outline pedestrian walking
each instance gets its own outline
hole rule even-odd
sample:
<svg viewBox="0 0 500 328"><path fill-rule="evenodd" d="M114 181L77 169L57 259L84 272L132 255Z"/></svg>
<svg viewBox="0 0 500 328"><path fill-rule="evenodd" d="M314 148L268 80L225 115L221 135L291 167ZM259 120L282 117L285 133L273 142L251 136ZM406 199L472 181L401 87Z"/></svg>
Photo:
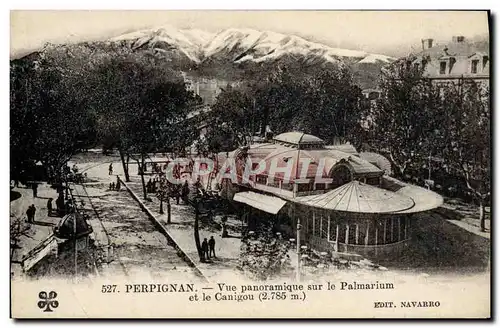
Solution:
<svg viewBox="0 0 500 328"><path fill-rule="evenodd" d="M60 194L56 201L57 213L57 215L60 215L64 214L64 197Z"/></svg>
<svg viewBox="0 0 500 328"><path fill-rule="evenodd" d="M31 205L30 205L27 210L26 213L27 219L29 224L30 223L32 222L32 209Z"/></svg>
<svg viewBox="0 0 500 328"><path fill-rule="evenodd" d="M211 236L209 242L208 240L209 250L209 256L212 256L213 253L213 257L216 258L215 251L215 240L213 236Z"/></svg>
<svg viewBox="0 0 500 328"><path fill-rule="evenodd" d="M35 220L36 208L34 204L31 205L32 209L32 215L31 220L32 218L32 223L36 221Z"/></svg>
<svg viewBox="0 0 500 328"><path fill-rule="evenodd" d="M28 223L34 223L35 219L35 217L36 209L34 204L31 204L26 212L28 219Z"/></svg>
<svg viewBox="0 0 500 328"><path fill-rule="evenodd" d="M51 216L52 212L52 204L53 198L49 198L47 202L47 206L48 216Z"/></svg>
<svg viewBox="0 0 500 328"><path fill-rule="evenodd" d="M113 175L113 165L114 164L110 163L109 168L109 175Z"/></svg>
<svg viewBox="0 0 500 328"><path fill-rule="evenodd" d="M189 185L187 180L185 180L184 184L183 184L181 192L181 196L184 202L187 202L187 198L189 194Z"/></svg>
<svg viewBox="0 0 500 328"><path fill-rule="evenodd" d="M36 183L32 183L33 198L37 198L37 192L38 184Z"/></svg>
<svg viewBox="0 0 500 328"><path fill-rule="evenodd" d="M117 191L119 191L121 187L121 183L119 178L117 174L116 178L117 177L116 183L115 187Z"/></svg>
<svg viewBox="0 0 500 328"><path fill-rule="evenodd" d="M205 237L202 243L202 248L203 258L207 260L210 258L209 255L209 248L207 240Z"/></svg>

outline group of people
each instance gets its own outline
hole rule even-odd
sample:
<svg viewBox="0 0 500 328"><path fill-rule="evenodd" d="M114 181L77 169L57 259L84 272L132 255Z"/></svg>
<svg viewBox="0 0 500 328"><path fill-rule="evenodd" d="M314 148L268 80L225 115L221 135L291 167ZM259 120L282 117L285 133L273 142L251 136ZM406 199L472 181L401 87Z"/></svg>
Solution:
<svg viewBox="0 0 500 328"><path fill-rule="evenodd" d="M109 186L109 190L120 191L121 187L121 182L118 176L117 175L116 184L115 182L111 182Z"/></svg>
<svg viewBox="0 0 500 328"><path fill-rule="evenodd" d="M29 206L26 212L28 223L34 223L35 220L36 208L34 204L33 204Z"/></svg>
<svg viewBox="0 0 500 328"><path fill-rule="evenodd" d="M212 235L208 241L207 240L205 237L201 245L203 257L204 260L209 260L213 255L213 258L216 258L215 249L215 240L213 236Z"/></svg>
<svg viewBox="0 0 500 328"><path fill-rule="evenodd" d="M61 216L65 214L72 213L75 209L75 207L71 199L68 199L65 201L64 197L61 193L56 200L56 215ZM47 208L48 216L52 216L54 215L53 211L53 206L52 204L53 198L49 198L47 201Z"/></svg>
<svg viewBox="0 0 500 328"><path fill-rule="evenodd" d="M149 179L149 180L146 185L146 189L148 193L156 193L158 188L159 182L159 178L153 178L153 180Z"/></svg>

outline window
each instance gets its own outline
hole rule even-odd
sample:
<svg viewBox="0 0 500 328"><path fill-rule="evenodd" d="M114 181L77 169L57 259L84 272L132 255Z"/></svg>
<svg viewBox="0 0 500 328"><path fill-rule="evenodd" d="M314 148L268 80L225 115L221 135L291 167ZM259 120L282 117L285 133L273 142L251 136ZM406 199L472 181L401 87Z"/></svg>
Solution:
<svg viewBox="0 0 500 328"><path fill-rule="evenodd" d="M483 56L483 70L488 62L488 56Z"/></svg>
<svg viewBox="0 0 500 328"><path fill-rule="evenodd" d="M296 191L301 192L306 192L311 191L311 184L309 183L298 183L298 190Z"/></svg>
<svg viewBox="0 0 500 328"><path fill-rule="evenodd" d="M446 72L446 62L440 62L440 74L445 74Z"/></svg>
<svg viewBox="0 0 500 328"><path fill-rule="evenodd" d="M422 59L422 69L425 69L428 62L428 60L426 59Z"/></svg>
<svg viewBox="0 0 500 328"><path fill-rule="evenodd" d="M323 183L318 183L316 184L315 185L315 190L324 190L326 189L326 185Z"/></svg>
<svg viewBox="0 0 500 328"><path fill-rule="evenodd" d="M366 184L373 185L379 185L380 181L379 177L369 177L371 178L366 178Z"/></svg>
<svg viewBox="0 0 500 328"><path fill-rule="evenodd" d="M450 63L449 72L450 74L452 70L455 63L456 63L456 59L453 57L451 57L450 59Z"/></svg>
<svg viewBox="0 0 500 328"><path fill-rule="evenodd" d="M328 217L322 216L320 217L321 221L320 229L321 231L321 238L326 239L328 238Z"/></svg>
<svg viewBox="0 0 500 328"><path fill-rule="evenodd" d="M280 185L280 180L279 178L275 178L273 179L268 179L268 184L269 186L278 187L279 189Z"/></svg>
<svg viewBox="0 0 500 328"><path fill-rule="evenodd" d="M339 165L341 166L336 167L333 172L331 177L332 179L332 188L336 188L342 185L351 181L352 179L351 173L349 169L349 168L344 165Z"/></svg>
<svg viewBox="0 0 500 328"><path fill-rule="evenodd" d="M266 184L267 180L267 177L263 175L257 175L256 178L256 183L262 184Z"/></svg>
<svg viewBox="0 0 500 328"><path fill-rule="evenodd" d="M313 228L314 230L313 235L317 237L321 237L321 217L317 214L319 213L313 213L313 220L314 218Z"/></svg>
<svg viewBox="0 0 500 328"><path fill-rule="evenodd" d="M477 60L472 60L471 65L471 72L472 74L476 74L478 71L478 65L479 61Z"/></svg>

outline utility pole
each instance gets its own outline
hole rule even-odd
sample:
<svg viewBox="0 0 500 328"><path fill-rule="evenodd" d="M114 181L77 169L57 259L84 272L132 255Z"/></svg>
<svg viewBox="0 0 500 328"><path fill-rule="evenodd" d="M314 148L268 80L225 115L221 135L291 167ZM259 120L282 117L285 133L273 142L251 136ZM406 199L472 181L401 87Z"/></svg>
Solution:
<svg viewBox="0 0 500 328"><path fill-rule="evenodd" d="M63 170L64 181L65 185L65 194L66 194L65 198L64 207L69 210L69 206L66 206L66 202L70 199L72 203L73 211L73 227L74 249L74 272L75 281L77 278L78 269L77 266L77 262L78 258L77 253L77 225L76 220L77 222L77 216L76 203L74 202L74 198L69 186L67 173ZM68 161L66 161L66 167L68 167Z"/></svg>
<svg viewBox="0 0 500 328"><path fill-rule="evenodd" d="M251 128L250 145L251 145L253 141L254 133L255 135L254 129L255 121L254 123L255 109L255 98L253 99L252 112Z"/></svg>
<svg viewBox="0 0 500 328"><path fill-rule="evenodd" d="M75 275L75 279L77 279L78 268L77 261L77 227L76 223L77 219L77 213L76 208L75 206L74 219L74 241L74 261Z"/></svg>
<svg viewBox="0 0 500 328"><path fill-rule="evenodd" d="M429 155L429 167L428 174L429 172L428 181L428 188L430 191L431 177L431 158L432 152L430 152Z"/></svg>
<svg viewBox="0 0 500 328"><path fill-rule="evenodd" d="M297 224L296 229L297 233L296 244L297 259L296 276L296 280L300 282L300 276L301 276L300 272L301 268L301 256L300 252L301 246L300 239L301 227L301 223L300 216L296 216L297 220ZM298 181L298 167L300 159L301 140L305 134L306 133L302 133L302 135L299 140L297 144L297 157L295 173L294 180L295 183L293 196L295 197L298 190L297 179ZM295 208L296 204L295 206L294 204L294 210ZM294 211L295 213L296 215L296 211Z"/></svg>
<svg viewBox="0 0 500 328"><path fill-rule="evenodd" d="M301 274L300 273L301 266L300 249L301 244L300 243L300 236L301 224L300 217L297 217L297 237L296 242L297 242L296 246L297 258L297 262L296 279L299 283Z"/></svg>
<svg viewBox="0 0 500 328"><path fill-rule="evenodd" d="M74 249L74 277L76 281L77 279L78 267L77 260L78 262L77 247L77 216L78 212L76 208L76 203L74 202L74 198L72 193L69 187L66 175L65 174L66 187L67 191L69 194L72 204L73 210L73 227Z"/></svg>

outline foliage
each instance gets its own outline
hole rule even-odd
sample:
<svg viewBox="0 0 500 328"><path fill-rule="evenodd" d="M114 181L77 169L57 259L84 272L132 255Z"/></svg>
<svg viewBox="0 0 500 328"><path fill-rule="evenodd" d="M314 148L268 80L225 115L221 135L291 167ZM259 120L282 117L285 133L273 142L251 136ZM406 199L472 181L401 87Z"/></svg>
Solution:
<svg viewBox="0 0 500 328"><path fill-rule="evenodd" d="M56 176L72 155L93 143L94 129L94 117L91 112L87 111L86 104L87 97L85 85L77 75L60 67L50 58L41 57L39 60L30 62L26 60L21 60L11 63L11 148L14 170L17 174L25 168L27 162L41 161L48 169L51 176Z"/></svg>
<svg viewBox="0 0 500 328"><path fill-rule="evenodd" d="M171 69L165 60L148 51L135 52L123 46L96 42L64 46L47 46L42 51L11 62L11 153L12 157L11 172L18 175L25 171L29 163L40 161L47 167L52 175L57 175L63 165L76 153L97 143L107 148L118 147L126 153L139 153L176 148L184 148L195 139L193 129L189 129L183 122L191 104L198 101L192 92L186 90L182 76Z"/></svg>
<svg viewBox="0 0 500 328"><path fill-rule="evenodd" d="M483 200L490 195L491 181L491 115L489 107L489 87L470 81L461 80L455 83L449 83L443 90L443 105L442 110L445 114L442 123L444 127L443 132L445 142L441 146L441 152L451 170L464 178L468 188L476 198Z"/></svg>
<svg viewBox="0 0 500 328"><path fill-rule="evenodd" d="M375 109L371 114L371 121L369 133L366 137L367 142L387 154L397 176L403 178L410 172L418 179L427 179L422 169L428 170L431 179L438 175L447 177L444 183L453 190L463 189L462 194L467 190L480 204L481 227L484 228L484 204L490 195L491 183L491 116L489 106L489 85L469 79L458 79L454 81L432 81L422 76L422 71L412 65L412 57L395 63L384 72L382 83L383 96L376 105Z"/></svg>
<svg viewBox="0 0 500 328"><path fill-rule="evenodd" d="M422 71L412 65L412 58L404 58L384 71L381 86L383 96L377 103L373 113L369 136L370 144L376 146L381 151L387 154L396 175L402 179L408 169L415 170L421 167L424 161L440 142L440 128L443 128L438 123L440 97L438 88L429 80L422 77Z"/></svg>
<svg viewBox="0 0 500 328"><path fill-rule="evenodd" d="M219 127L223 132L207 133L207 143L219 146L214 148L222 149L227 147L219 147L225 139L231 149L248 143L252 134L260 132L262 136L268 124L275 133L297 130L316 135L330 143L336 138L354 140L358 136L351 131L358 131L361 117L360 102L361 90L353 82L351 73L346 67L332 68L326 70L310 68L305 71L296 65L283 65L275 68L257 82L250 81L235 88L228 88L220 93L213 107L212 115L213 125Z"/></svg>
<svg viewBox="0 0 500 328"><path fill-rule="evenodd" d="M121 149L131 152L145 153L180 144L185 131L181 123L187 113L190 100L194 99L194 95L186 90L181 76L154 58L145 58L130 54L122 57L107 59L97 66L91 77L91 84L94 90L92 105L98 115L98 129L103 140L111 140Z"/></svg>
<svg viewBox="0 0 500 328"><path fill-rule="evenodd" d="M289 246L287 242L277 238L273 235L272 230L269 228L260 231L257 237L252 237L248 235L244 235L241 241L241 251L239 263L239 268L248 274L260 280L265 280L279 275L289 269L291 264L288 255Z"/></svg>

